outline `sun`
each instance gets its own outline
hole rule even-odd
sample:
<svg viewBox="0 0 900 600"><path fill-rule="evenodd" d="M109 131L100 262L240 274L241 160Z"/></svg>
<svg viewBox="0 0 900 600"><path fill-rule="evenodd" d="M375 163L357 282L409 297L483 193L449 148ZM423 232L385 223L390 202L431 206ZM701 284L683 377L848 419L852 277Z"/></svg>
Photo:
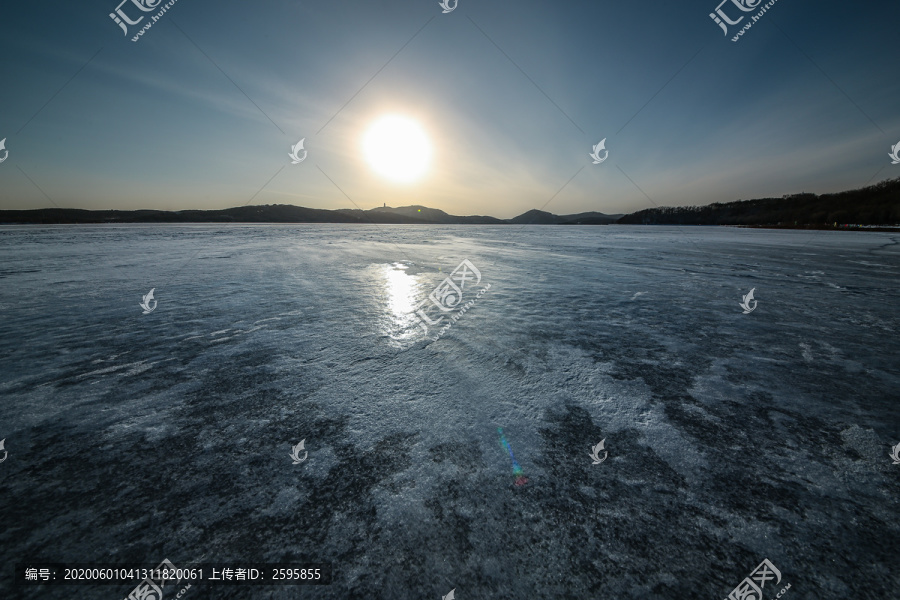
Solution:
<svg viewBox="0 0 900 600"><path fill-rule="evenodd" d="M373 169L386 178L399 183L411 183L421 178L425 173L430 163L432 150L429 140L421 126L414 120L398 115L388 115L380 118L370 126L364 136L362 144L363 154Z"/></svg>

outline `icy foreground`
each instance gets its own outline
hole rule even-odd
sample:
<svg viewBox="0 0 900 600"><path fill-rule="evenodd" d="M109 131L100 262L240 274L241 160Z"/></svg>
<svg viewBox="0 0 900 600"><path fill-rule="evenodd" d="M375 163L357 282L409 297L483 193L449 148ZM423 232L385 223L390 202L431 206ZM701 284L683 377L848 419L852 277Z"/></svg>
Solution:
<svg viewBox="0 0 900 600"><path fill-rule="evenodd" d="M439 599L455 588L455 599L724 599L766 557L782 572L782 582L765 586L765 600L790 583L784 598L896 598L900 592L900 469L887 455L900 440L898 306L900 299L900 235L872 233L765 231L713 228L320 225L316 226L0 227L0 434L10 455L0 466L0 598L122 600L134 586L12 588L12 564L29 560L124 563L273 562L331 562L336 580L330 587L192 587L181 598ZM466 257L480 270L486 293L436 342L434 326L426 335L410 312ZM303 438L309 458L295 466L290 450ZM138 305L152 287L158 307L146 316ZM738 305L752 287L759 305L748 315ZM609 457L597 465L589 453L602 439Z"/></svg>

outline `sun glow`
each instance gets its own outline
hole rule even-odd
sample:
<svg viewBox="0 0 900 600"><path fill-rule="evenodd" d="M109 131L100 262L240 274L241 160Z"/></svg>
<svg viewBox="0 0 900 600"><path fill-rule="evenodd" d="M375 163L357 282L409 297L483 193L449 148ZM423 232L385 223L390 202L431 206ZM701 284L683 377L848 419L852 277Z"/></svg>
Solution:
<svg viewBox="0 0 900 600"><path fill-rule="evenodd" d="M382 176L399 183L411 183L421 178L429 166L432 152L431 144L423 130L415 120L396 115L389 115L380 118L366 132L362 142L363 154L373 169Z"/></svg>

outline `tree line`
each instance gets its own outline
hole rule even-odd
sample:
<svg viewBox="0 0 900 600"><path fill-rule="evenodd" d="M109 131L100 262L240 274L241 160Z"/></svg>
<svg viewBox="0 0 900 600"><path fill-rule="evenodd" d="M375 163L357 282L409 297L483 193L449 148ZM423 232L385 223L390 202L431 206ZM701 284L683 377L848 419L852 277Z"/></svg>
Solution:
<svg viewBox="0 0 900 600"><path fill-rule="evenodd" d="M810 193L787 195L780 198L769 198L710 204L705 206L665 207L642 210L622 217L617 222L621 224L721 225L794 226L831 226L835 224L878 225L900 224L900 177L859 189L829 194L818 195Z"/></svg>

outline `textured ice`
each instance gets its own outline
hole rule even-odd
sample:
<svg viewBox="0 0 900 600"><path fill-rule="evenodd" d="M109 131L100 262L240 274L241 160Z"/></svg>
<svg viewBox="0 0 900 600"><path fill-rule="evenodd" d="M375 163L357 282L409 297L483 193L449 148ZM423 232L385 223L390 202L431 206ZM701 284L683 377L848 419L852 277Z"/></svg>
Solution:
<svg viewBox="0 0 900 600"><path fill-rule="evenodd" d="M887 455L900 438L899 235L879 233L767 231L725 228L409 226L203 226L0 227L0 432L10 456L0 467L0 597L122 599L134 586L11 589L12 564L21 561L188 563L239 560L262 562L332 562L336 581L329 587L254 588L194 586L183 598L439 598L455 587L457 599L723 598L766 557L777 565L795 598L894 598L900 589L900 469ZM411 311L466 257L481 271L486 292L440 340L422 330ZM518 487L497 428L501 427L529 483ZM589 450L605 437L609 458L593 466ZM293 466L290 448L305 437L308 460ZM745 316L738 302L753 287L759 305ZM138 302L154 287L157 310L144 316Z"/></svg>

